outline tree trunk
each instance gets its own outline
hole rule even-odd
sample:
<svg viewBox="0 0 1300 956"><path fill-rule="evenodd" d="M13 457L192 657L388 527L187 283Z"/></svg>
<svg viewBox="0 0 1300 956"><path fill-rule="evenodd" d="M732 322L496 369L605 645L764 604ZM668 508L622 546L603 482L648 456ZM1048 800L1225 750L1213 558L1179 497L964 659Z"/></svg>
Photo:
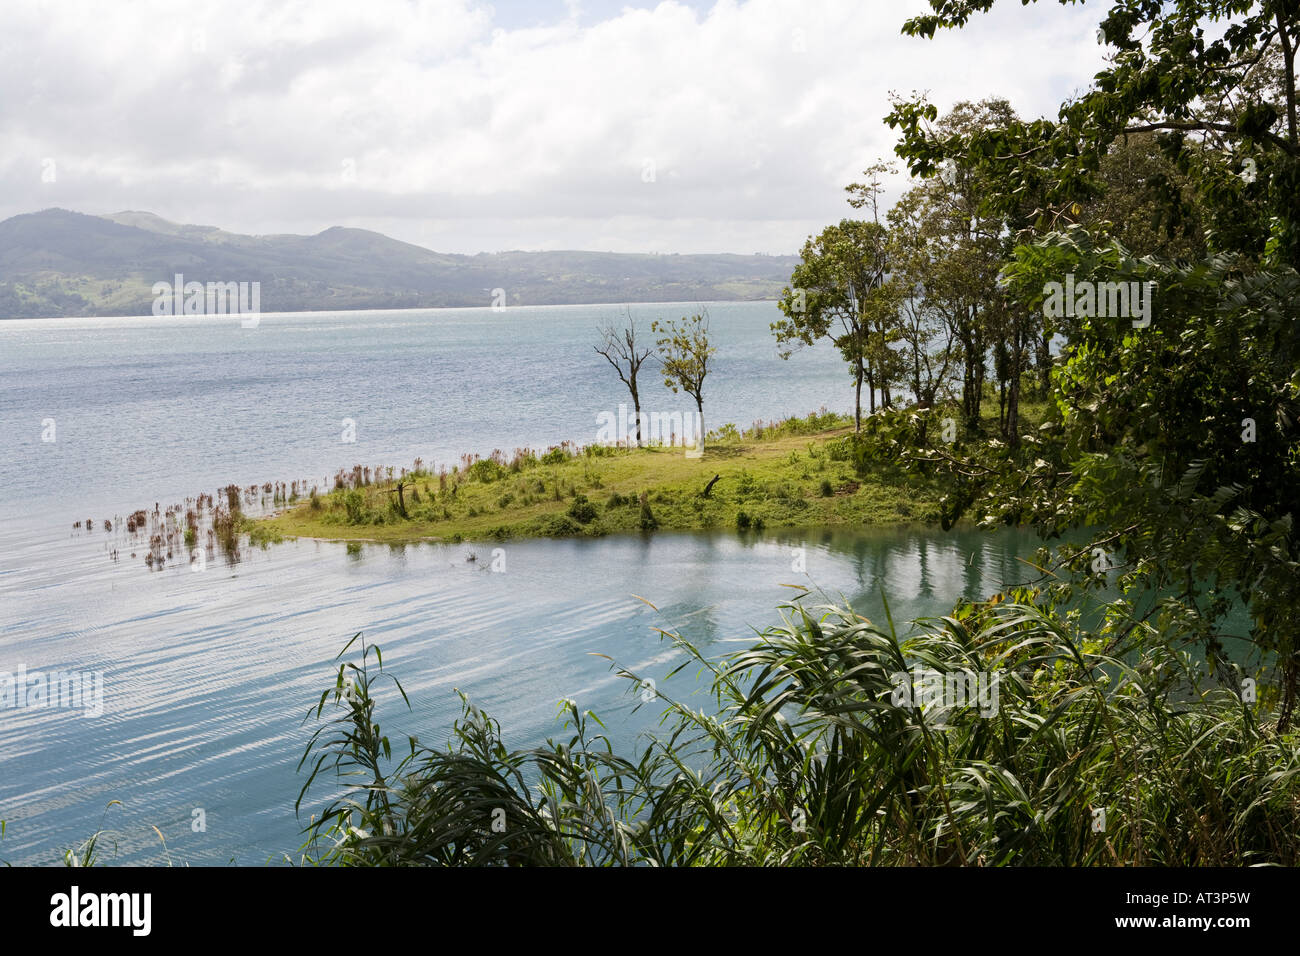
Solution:
<svg viewBox="0 0 1300 956"><path fill-rule="evenodd" d="M1050 373L1051 369L1050 336L1045 328L1037 346L1037 357L1039 385L1043 398L1047 396L1050 390Z"/></svg>
<svg viewBox="0 0 1300 956"><path fill-rule="evenodd" d="M863 370L860 362L856 366L855 385L855 432L861 433L861 394L863 379Z"/></svg>
<svg viewBox="0 0 1300 956"><path fill-rule="evenodd" d="M1019 430L1019 405L1022 369L1025 365L1028 352L1025 332L1018 327L1014 333L1011 360L1011 373L1008 385L1006 420L1006 433L1009 446L1013 449L1018 448L1020 439Z"/></svg>

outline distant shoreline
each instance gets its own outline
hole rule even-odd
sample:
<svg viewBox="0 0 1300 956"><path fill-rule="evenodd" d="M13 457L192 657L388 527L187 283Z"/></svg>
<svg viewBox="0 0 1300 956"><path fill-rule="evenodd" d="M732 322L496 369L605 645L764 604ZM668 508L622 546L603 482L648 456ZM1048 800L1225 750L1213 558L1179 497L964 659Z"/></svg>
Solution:
<svg viewBox="0 0 1300 956"><path fill-rule="evenodd" d="M633 308L647 306L680 306L684 308L719 305L777 303L776 299L759 298L755 299L635 301L629 302L596 302L529 304L510 305L503 308L495 308L489 305L467 306L433 306L390 308L326 308L289 311L260 311L260 318L304 316L327 314L367 313L392 314L437 311L470 311L503 312L527 310L579 308ZM22 316L0 316L0 322L38 322L113 319L173 319L185 321L207 319L234 321L239 319L239 314L155 315L151 314Z"/></svg>

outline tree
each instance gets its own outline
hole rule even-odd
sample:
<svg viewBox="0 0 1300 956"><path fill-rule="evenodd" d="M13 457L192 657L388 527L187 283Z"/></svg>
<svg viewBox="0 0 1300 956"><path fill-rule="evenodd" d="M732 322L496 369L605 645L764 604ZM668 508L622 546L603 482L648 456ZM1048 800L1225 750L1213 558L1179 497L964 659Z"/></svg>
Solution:
<svg viewBox="0 0 1300 956"><path fill-rule="evenodd" d="M1190 260L1204 257L1207 252L1204 230L1206 219L1188 179L1162 151L1154 133L1124 134L1112 144L1101 159L1097 176L1101 191L1098 196L1081 204L1078 220L1096 235L1107 235L1117 239L1137 258L1149 255Z"/></svg>
<svg viewBox="0 0 1300 956"><path fill-rule="evenodd" d="M880 223L846 220L827 228L816 238L809 237L801 252L801 263L797 265L778 305L785 318L770 325L786 359L799 345L810 346L823 337L835 344L850 367L855 387L855 424L861 430L861 392L864 381L868 387L871 412L875 411L875 387L887 387L890 367L883 363L879 348L871 350L873 326L879 337L886 321L884 281L887 269L888 232Z"/></svg>
<svg viewBox="0 0 1300 956"><path fill-rule="evenodd" d="M639 446L643 441L638 381L638 375L642 365L653 352L652 348L638 346L636 339L636 326L629 309L627 315L627 325L620 331L616 331L611 322L599 329L603 343L593 348L607 360L629 391L633 402L636 427L636 441Z"/></svg>
<svg viewBox="0 0 1300 956"><path fill-rule="evenodd" d="M675 394L681 390L695 399L699 418L699 441L702 448L705 433L702 392L709 369L709 360L716 352L709 339L709 320L706 308L700 312L682 320L680 325L674 320L652 322L652 332L664 334L657 341L665 384Z"/></svg>
<svg viewBox="0 0 1300 956"><path fill-rule="evenodd" d="M1092 540L1064 558L1076 575L1068 586L1104 587L1105 575L1081 576L1090 555L1116 556L1124 588L1148 595L1144 625L1172 642L1196 640L1227 681L1224 642L1240 633L1228 616L1241 607L1251 619L1249 638L1277 669L1278 730L1287 730L1300 697L1300 644L1293 627L1300 614L1300 539L1293 533L1300 483L1300 273L1300 141L1297 137L1294 56L1300 29L1294 1L1177 0L1167 3L1117 0L1101 25L1101 36L1118 51L1090 91L1063 105L1056 120L1014 121L954 136L935 136L928 126L936 111L925 103L897 104L889 122L904 129L898 149L916 175L929 175L953 158L982 176L985 212L1011 217L1033 195L1036 205L1005 275L1012 298L1027 308L1040 307L1050 282L1136 283L1159 291L1147 324L1082 310L1055 320L1065 343L1053 377L1053 417L1017 451L991 447L922 453L929 465L949 468L954 484L946 521L970 510L987 522L1033 519L1046 535L1086 529ZM1135 256L1113 237L1094 236L1077 221L1106 188L1099 171L1117 136L1152 133L1204 210L1206 257L1194 262ZM928 36L941 27L959 27L993 0L930 0L935 14L910 20L904 31ZM1269 49L1279 50L1277 80L1261 81L1254 72L1269 63ZM1176 189L1155 193L1160 209L1175 212L1183 200Z"/></svg>
<svg viewBox="0 0 1300 956"><path fill-rule="evenodd" d="M913 292L905 310L932 312L944 321L947 336L960 347L962 417L968 433L980 430L988 357L993 350L993 369L998 382L1003 435L1015 442L1019 400L1019 380L1032 355L1032 340L1040 332L1041 320L1023 311L1012 311L998 283L999 270L1009 254L1016 222L1010 214L984 211L981 200L988 186L978 166L955 158L946 162L942 175L933 176L909 190L889 213L890 232L894 239L902 279ZM964 135L1015 119L1015 114L1006 100L990 99L977 103L961 102L929 130L939 140ZM920 356L913 355L914 370ZM1011 210L1018 217L1023 210Z"/></svg>
<svg viewBox="0 0 1300 956"><path fill-rule="evenodd" d="M893 406L891 384L902 380L906 367L904 357L894 350L894 344L902 340L900 313L902 305L900 284L889 281L893 245L886 227L883 269L862 297L861 305L866 345L865 365L872 382L878 381L881 394L882 407L888 408ZM856 209L870 209L872 224L882 228L879 201L884 188L881 178L896 171L890 163L876 162L865 170L866 182L849 184L844 190L850 194L849 205ZM871 407L874 413L874 388Z"/></svg>
<svg viewBox="0 0 1300 956"><path fill-rule="evenodd" d="M1099 37L1114 53L1090 90L1062 106L1056 120L1014 121L956 136L940 137L926 127L938 112L922 99L896 103L886 122L903 132L897 151L915 176L931 176L946 158L968 158L987 173L986 207L1005 211L1021 206L1026 196L1039 197L1033 223L1039 233L1077 222L1084 203L1102 190L1097 175L1108 150L1120 135L1153 133L1165 154L1190 181L1215 227L1208 237L1211 251L1263 256L1270 247L1289 265L1300 265L1300 125L1297 118L1295 59L1300 39L1300 20L1293 0L1267 0L1248 4L1233 0L1177 0L1167 3L1115 0L1099 27ZM930 0L931 13L905 22L904 33L931 38L938 29L960 28L975 14L988 11L996 0ZM1179 201L1175 191L1167 189L1163 203L1172 210Z"/></svg>
<svg viewBox="0 0 1300 956"><path fill-rule="evenodd" d="M959 362L956 329L952 311L940 295L945 283L939 272L953 262L938 252L932 229L931 198L935 183L926 183L908 190L889 212L894 280L900 289L899 325L910 379L910 387L918 408L930 409L946 394L956 366Z"/></svg>

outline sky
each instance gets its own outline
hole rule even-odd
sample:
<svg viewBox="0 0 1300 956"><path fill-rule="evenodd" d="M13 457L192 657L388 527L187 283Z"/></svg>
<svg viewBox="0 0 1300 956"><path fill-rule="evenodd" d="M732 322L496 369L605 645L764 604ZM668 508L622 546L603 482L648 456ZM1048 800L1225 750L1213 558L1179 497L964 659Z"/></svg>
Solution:
<svg viewBox="0 0 1300 956"><path fill-rule="evenodd" d="M369 229L442 252L569 249L633 252L797 253L806 237L854 212L843 189L878 159L892 159L896 136L883 122L893 93L924 92L942 110L963 99L1003 96L1024 116L1055 115L1062 101L1086 88L1104 60L1095 32L1104 8L1003 0L991 13L931 40L902 36L901 23L928 8L922 0L767 0L653 3L606 0L222 0L5 0L0 7L0 219L56 206L97 215L133 209L246 234L315 233L337 224ZM890 181L886 204L907 186L902 172Z"/></svg>

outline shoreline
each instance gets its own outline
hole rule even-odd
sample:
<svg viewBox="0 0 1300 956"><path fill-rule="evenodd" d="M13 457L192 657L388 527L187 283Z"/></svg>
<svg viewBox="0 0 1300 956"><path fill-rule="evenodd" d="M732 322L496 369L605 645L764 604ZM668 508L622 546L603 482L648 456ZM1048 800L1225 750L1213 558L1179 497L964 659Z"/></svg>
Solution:
<svg viewBox="0 0 1300 956"><path fill-rule="evenodd" d="M297 317L327 314L378 313L407 313L437 311L463 311L476 310L493 312L528 309L532 310L578 308L620 308L642 306L682 306L690 309L698 306L764 303L769 302L775 305L779 299L762 297L707 300L660 300L626 302L518 303L501 307L486 305L446 305L403 307L398 308L364 307L324 308L280 311L262 310L257 311L258 318L279 317ZM114 314L100 313L42 316L0 316L0 323L17 322L47 322L98 319L145 319L178 318L183 320L206 319L227 320L240 318L240 312L226 313L206 313L194 315Z"/></svg>
<svg viewBox="0 0 1300 956"><path fill-rule="evenodd" d="M466 456L459 467L434 473L419 468L372 481L368 469L339 470L334 490L304 497L272 514L244 519L253 544L273 543L285 538L383 544L493 542L534 538L555 539L669 531L776 531L814 528L927 526L938 523L938 492L926 483L894 473L887 463L856 464L851 453L853 426L839 415L815 413L746 432L723 428L724 437L707 445L701 458L686 458L682 447L555 446L542 454L519 448L510 459L499 452L488 458Z"/></svg>

